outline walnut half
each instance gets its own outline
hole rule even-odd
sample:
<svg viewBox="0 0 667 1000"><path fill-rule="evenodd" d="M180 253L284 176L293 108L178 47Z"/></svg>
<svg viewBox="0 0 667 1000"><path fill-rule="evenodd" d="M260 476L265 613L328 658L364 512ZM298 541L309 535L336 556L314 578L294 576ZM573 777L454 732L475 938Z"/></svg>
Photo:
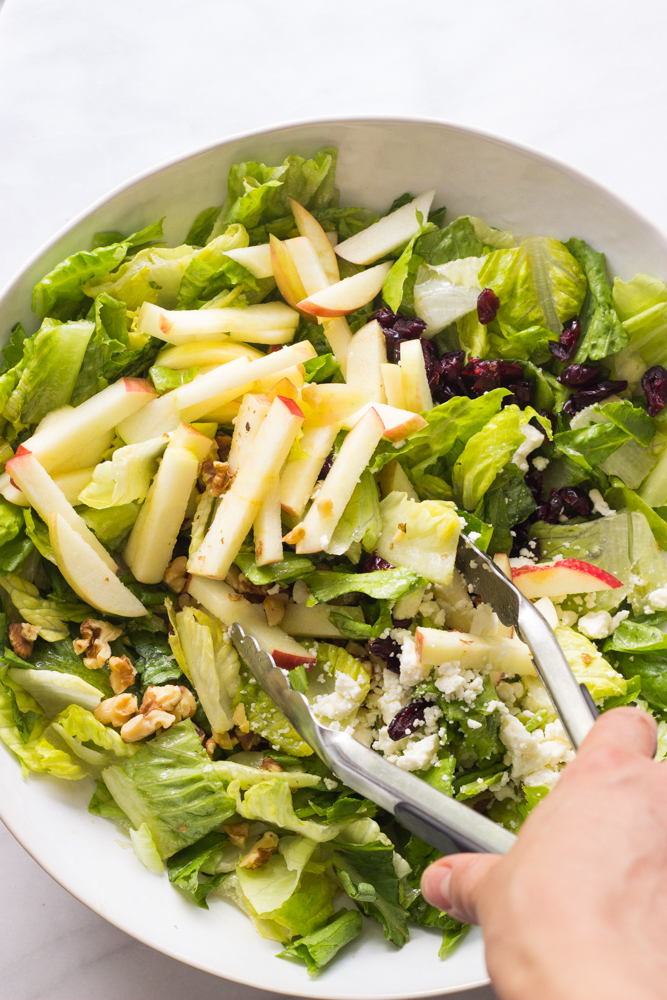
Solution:
<svg viewBox="0 0 667 1000"><path fill-rule="evenodd" d="M32 653L34 642L39 632L39 627L25 622L10 624L8 629L10 644L15 654L23 659L28 659Z"/></svg>
<svg viewBox="0 0 667 1000"><path fill-rule="evenodd" d="M118 638L122 633L122 629L103 621L90 618L80 624L81 639L73 641L74 652L78 655L84 654L84 665L90 669L101 669L110 658L111 652L109 643Z"/></svg>
<svg viewBox="0 0 667 1000"><path fill-rule="evenodd" d="M273 831L267 831L253 846L249 852L238 862L239 866L250 869L256 869L267 863L268 860L277 849L279 844L279 838Z"/></svg>
<svg viewBox="0 0 667 1000"><path fill-rule="evenodd" d="M120 694L133 684L136 674L134 667L127 656L118 657L113 656L109 658L110 678L110 683L113 690L116 695Z"/></svg>
<svg viewBox="0 0 667 1000"><path fill-rule="evenodd" d="M158 728L167 729L175 722L175 716L159 709L153 709L146 714L141 714L136 715L124 724L120 731L121 738L127 743L137 741L155 733Z"/></svg>
<svg viewBox="0 0 667 1000"><path fill-rule="evenodd" d="M137 700L135 695L124 693L101 701L94 711L94 717L104 724L110 724L118 728L122 727L137 711Z"/></svg>

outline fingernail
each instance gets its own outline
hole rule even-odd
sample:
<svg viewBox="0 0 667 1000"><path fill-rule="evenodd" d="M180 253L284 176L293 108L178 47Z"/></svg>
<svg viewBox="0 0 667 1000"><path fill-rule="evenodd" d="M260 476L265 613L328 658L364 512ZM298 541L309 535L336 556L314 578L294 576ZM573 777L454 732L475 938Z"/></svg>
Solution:
<svg viewBox="0 0 667 1000"><path fill-rule="evenodd" d="M426 870L422 879L422 888L423 894L427 901L433 905L441 909L447 909L449 905L449 888L452 872L450 866L444 866L434 865Z"/></svg>

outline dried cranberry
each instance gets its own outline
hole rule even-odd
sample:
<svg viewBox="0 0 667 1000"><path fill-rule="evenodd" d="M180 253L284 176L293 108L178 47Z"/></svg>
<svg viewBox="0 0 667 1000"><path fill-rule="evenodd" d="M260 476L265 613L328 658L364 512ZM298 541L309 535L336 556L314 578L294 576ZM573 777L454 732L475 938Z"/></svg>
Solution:
<svg viewBox="0 0 667 1000"><path fill-rule="evenodd" d="M362 568L364 572L371 572L379 570L384 570L396 568L394 566L374 552L368 555L362 564Z"/></svg>
<svg viewBox="0 0 667 1000"><path fill-rule="evenodd" d="M628 384L625 380L620 381L605 380L592 387L582 389L570 396L563 408L563 412L571 416L592 404L600 401L615 393L625 390Z"/></svg>
<svg viewBox="0 0 667 1000"><path fill-rule="evenodd" d="M512 547L510 553L510 558L516 558L521 556L521 549L526 548L529 540L529 520L513 526L515 527L512 529L513 535Z"/></svg>
<svg viewBox="0 0 667 1000"><path fill-rule="evenodd" d="M583 490L576 487L563 487L558 492L559 496L563 499L566 507L571 507L579 516L589 516L593 508L593 504L589 497Z"/></svg>
<svg viewBox="0 0 667 1000"><path fill-rule="evenodd" d="M396 641L390 638L372 640L369 644L369 652L384 660L388 669L395 673L400 673L400 658L401 647Z"/></svg>
<svg viewBox="0 0 667 1000"><path fill-rule="evenodd" d="M529 470L524 477L526 484L536 502L540 502L543 485L543 474L531 464Z"/></svg>
<svg viewBox="0 0 667 1000"><path fill-rule="evenodd" d="M392 618L394 628L409 629L412 624L412 619L400 619Z"/></svg>
<svg viewBox="0 0 667 1000"><path fill-rule="evenodd" d="M500 302L495 292L490 288L485 288L478 297L477 302L477 310L479 321L482 325L487 325L494 321L500 306Z"/></svg>
<svg viewBox="0 0 667 1000"><path fill-rule="evenodd" d="M532 396L532 387L530 383L526 381L518 381L507 386L513 396L504 397L503 404L508 406L508 401L519 406L522 409L531 404Z"/></svg>
<svg viewBox="0 0 667 1000"><path fill-rule="evenodd" d="M536 511L537 519L549 523L558 523L563 512L564 504L564 500L556 490L552 489L551 494L547 502L539 506Z"/></svg>
<svg viewBox="0 0 667 1000"><path fill-rule="evenodd" d="M562 385L575 388L588 386L599 381L602 373L601 365L572 364L565 368L557 378Z"/></svg>
<svg viewBox="0 0 667 1000"><path fill-rule="evenodd" d="M373 313L370 319L379 321L385 335L388 360L392 363L398 363L400 356L400 345L403 341L421 338L427 325L424 321L416 317L406 317L392 311L389 307L385 306Z"/></svg>
<svg viewBox="0 0 667 1000"><path fill-rule="evenodd" d="M569 361L575 355L581 334L580 320L576 317L564 325L561 333L557 342L549 342L549 349L552 355L562 362Z"/></svg>
<svg viewBox="0 0 667 1000"><path fill-rule="evenodd" d="M479 396L488 391L522 380L523 371L519 363L501 360L472 358L462 371L461 376L470 387L468 392L473 396Z"/></svg>
<svg viewBox="0 0 667 1000"><path fill-rule="evenodd" d="M664 407L667 402L667 371L662 365L657 365L648 369L643 376L641 381L642 389L646 397L648 406L647 407L648 413L651 417L655 417Z"/></svg>
<svg viewBox="0 0 667 1000"><path fill-rule="evenodd" d="M426 373L429 386L432 388L438 384L440 373L440 365L435 345L430 341L423 338L420 341L424 358Z"/></svg>
<svg viewBox="0 0 667 1000"><path fill-rule="evenodd" d="M395 319L395 315L392 309L387 306L383 306L369 317L369 321L377 320L382 327L391 327Z"/></svg>
<svg viewBox="0 0 667 1000"><path fill-rule="evenodd" d="M439 369L437 381L432 387L434 398L439 402L443 402L456 395L467 395L468 390L461 377L461 373L465 362L465 352L460 350L443 354L439 361Z"/></svg>
<svg viewBox="0 0 667 1000"><path fill-rule="evenodd" d="M332 467L334 462L334 455L332 451L326 458L320 471L318 477L320 480L325 478Z"/></svg>
<svg viewBox="0 0 667 1000"><path fill-rule="evenodd" d="M429 704L424 698L415 700L399 711L391 722L388 727L388 735L393 741L397 741L412 733L418 728L417 723L424 721L424 713Z"/></svg>

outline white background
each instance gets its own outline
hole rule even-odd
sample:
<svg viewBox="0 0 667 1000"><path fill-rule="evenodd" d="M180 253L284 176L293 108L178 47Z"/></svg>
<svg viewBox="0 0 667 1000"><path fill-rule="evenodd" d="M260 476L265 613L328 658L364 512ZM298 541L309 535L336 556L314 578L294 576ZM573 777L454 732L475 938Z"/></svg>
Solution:
<svg viewBox="0 0 667 1000"><path fill-rule="evenodd" d="M593 175L667 230L665 39L667 35L667 6L660 0L348 0L112 0L6 0L0 14L0 286L59 228L109 189L157 163L233 133L309 116L380 114L432 116L490 131L546 151ZM0 1000L262 1000L268 996L187 968L133 941L84 908L48 878L0 827ZM492 1000L491 989L465 995L468 1000Z"/></svg>

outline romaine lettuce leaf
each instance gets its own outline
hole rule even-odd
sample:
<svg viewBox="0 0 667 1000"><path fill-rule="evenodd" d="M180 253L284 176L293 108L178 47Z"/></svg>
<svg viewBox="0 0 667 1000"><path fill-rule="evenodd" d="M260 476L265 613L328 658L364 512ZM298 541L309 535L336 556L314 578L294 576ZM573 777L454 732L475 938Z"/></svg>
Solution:
<svg viewBox="0 0 667 1000"><path fill-rule="evenodd" d="M329 726L335 718L337 726L344 729L354 720L358 709L365 700L370 690L370 675L361 662L344 649L329 643L318 643L317 655L313 684L309 684L308 697L314 713L323 724ZM339 674L351 679L354 684L346 685L343 696L337 693L340 685ZM342 718L339 712L341 697L345 705L345 714ZM332 699L336 709L331 715Z"/></svg>
<svg viewBox="0 0 667 1000"><path fill-rule="evenodd" d="M181 279L178 294L177 309L196 309L223 291L242 285L244 290L258 293L252 298L253 302L258 301L268 293L275 284L272 280L259 282L249 270L232 258L225 256L226 251L248 246L248 235L243 225L234 224L229 226L226 232L212 240L205 247L194 254Z"/></svg>
<svg viewBox="0 0 667 1000"><path fill-rule="evenodd" d="M228 841L226 835L212 831L196 842L173 855L167 860L167 869L170 882L188 894L199 907L208 910L207 896L220 882L225 873L214 875L204 881L200 880L202 869L219 851L220 847Z"/></svg>
<svg viewBox="0 0 667 1000"><path fill-rule="evenodd" d="M162 247L142 250L125 262L117 269L88 282L83 287L83 292L91 298L95 298L101 293L105 293L125 303L127 309L134 311L145 301L153 302L165 308L173 308L176 304L181 278L196 251L188 245L168 248Z"/></svg>
<svg viewBox="0 0 667 1000"><path fill-rule="evenodd" d="M536 508L537 504L525 482L524 476L516 466L510 463L497 476L480 501L476 513L485 524L493 526L493 535L486 549L492 554L499 552L509 552L514 542L510 531L516 524L524 521ZM478 538L474 543L480 548L480 542Z"/></svg>
<svg viewBox="0 0 667 1000"><path fill-rule="evenodd" d="M104 668L100 670L93 670L84 666L82 657L75 653L68 632L68 638L55 642L46 642L38 638L34 646L33 652L28 661L12 660L12 666L23 666L36 670L59 671L65 674L72 674L81 678L100 691L103 697L111 697L113 693L109 682L108 671Z"/></svg>
<svg viewBox="0 0 667 1000"><path fill-rule="evenodd" d="M416 245L416 252L428 265L437 266L460 258L479 257L484 256L484 243L478 238L473 221L467 216L456 220L445 228L433 230L421 236Z"/></svg>
<svg viewBox="0 0 667 1000"><path fill-rule="evenodd" d="M302 836L281 837L277 850L265 864L255 869L248 869L237 865L236 871L242 891L252 908L261 916L266 916L277 910L291 897L298 885L305 867L316 847L316 843Z"/></svg>
<svg viewBox="0 0 667 1000"><path fill-rule="evenodd" d="M401 904L400 884L393 863L394 848L378 841L365 844L339 844L333 856L333 869L344 890L360 907L367 914L375 917L384 927L385 937L398 947L402 947L409 939L406 911Z"/></svg>
<svg viewBox="0 0 667 1000"><path fill-rule="evenodd" d="M164 731L146 744L129 760L106 769L102 776L115 800L137 829L146 822L162 858L166 858L199 839L223 822L235 811L236 800L225 793L225 784L211 763L190 720L185 720Z"/></svg>
<svg viewBox="0 0 667 1000"><path fill-rule="evenodd" d="M586 276L588 287L588 293L580 316L582 335L574 360L577 363L582 363L588 359L598 360L616 352L627 346L629 338L621 323L614 307L612 291L607 272L605 255L592 249L583 239L571 238L565 245L578 262Z"/></svg>
<svg viewBox="0 0 667 1000"><path fill-rule="evenodd" d="M296 833L318 843L332 840L342 829L343 823L322 823L311 820L299 820L294 811L291 790L285 781L270 778L270 771L267 780L253 785L247 789L241 800L239 782L231 782L228 787L228 795L236 794L236 809L239 814L248 820L258 820Z"/></svg>
<svg viewBox="0 0 667 1000"><path fill-rule="evenodd" d="M158 466L157 459L164 451L168 442L166 437L163 436L134 444L127 445L117 449L110 460L96 466L91 483L81 492L79 499L81 503L99 510L128 504L135 500L144 501Z"/></svg>
<svg viewBox="0 0 667 1000"><path fill-rule="evenodd" d="M667 711L667 654L662 651L640 653L636 652L613 654L615 665L630 684L632 678L639 676L641 685L641 696L652 708L662 712Z"/></svg>
<svg viewBox="0 0 667 1000"><path fill-rule="evenodd" d="M629 653L636 652L651 652L667 650L667 635L658 627L637 622L625 620L618 625L611 637L606 640L603 648L603 652L612 651Z"/></svg>
<svg viewBox="0 0 667 1000"><path fill-rule="evenodd" d="M91 814L99 816L113 822L119 830L121 832L128 836L131 828L131 824L127 816L118 806L111 795L103 781L99 780L96 783L96 789L89 803L88 810Z"/></svg>
<svg viewBox="0 0 667 1000"><path fill-rule="evenodd" d="M24 521L23 514L23 508L13 504L1 497L0 498L0 547L4 545L16 537L22 529Z"/></svg>
<svg viewBox="0 0 667 1000"><path fill-rule="evenodd" d="M141 679L141 684L144 689L150 685L160 685L177 682L180 678L182 671L168 642L163 637L141 629L132 632L130 640L139 655L139 659L135 661L134 666Z"/></svg>
<svg viewBox="0 0 667 1000"><path fill-rule="evenodd" d="M127 329L125 304L105 293L101 293L96 297L87 319L94 319L94 330L88 342L70 401L72 406L76 406L107 386L109 380L102 375L105 367L110 360L119 353L128 354L129 341Z"/></svg>
<svg viewBox="0 0 667 1000"><path fill-rule="evenodd" d="M307 556L299 556L291 552L286 551L281 562L260 567L256 566L254 551L240 551L237 556L235 561L246 577L254 584L260 586L277 582L288 583L301 578L313 572L314 564Z"/></svg>
<svg viewBox="0 0 667 1000"><path fill-rule="evenodd" d="M304 578L309 590L309 606L319 603L327 603L335 598L347 593L362 593L373 598L395 600L425 584L419 575L406 569L377 570L369 573L342 573L331 571L317 570Z"/></svg>
<svg viewBox="0 0 667 1000"><path fill-rule="evenodd" d="M39 627L41 636L48 642L55 642L69 637L69 630L56 603L42 597L37 587L33 584L14 574L0 575L0 584L6 591L13 605L19 612L23 620Z"/></svg>
<svg viewBox="0 0 667 1000"><path fill-rule="evenodd" d="M24 776L31 772L51 773L66 779L75 780L85 777L87 773L68 753L52 746L43 736L44 724L37 724L26 741L22 732L21 717L13 691L0 680L0 740L19 758Z"/></svg>
<svg viewBox="0 0 667 1000"><path fill-rule="evenodd" d="M457 546L461 528L461 524L453 503L433 500L417 501L408 498L406 493L392 492L381 503L382 530L377 542L377 552L384 559L396 566L411 570L429 580L444 585L449 585L452 580Z"/></svg>
<svg viewBox="0 0 667 1000"><path fill-rule="evenodd" d="M195 366L185 369L174 369L166 367L156 366L150 367L149 376L155 388L159 395L163 394L190 382L195 378L199 371L199 367Z"/></svg>
<svg viewBox="0 0 667 1000"><path fill-rule="evenodd" d="M610 483L610 488L605 494L605 501L616 510L620 510L624 508L641 513L646 519L656 540L662 549L667 551L667 522L633 490L626 487L621 479L612 476Z"/></svg>
<svg viewBox="0 0 667 1000"><path fill-rule="evenodd" d="M122 505L100 509L82 505L76 508L77 513L82 517L88 527L111 553L121 551L139 512L139 505L133 501Z"/></svg>
<svg viewBox="0 0 667 1000"><path fill-rule="evenodd" d="M344 946L361 934L363 928L361 914L356 910L341 910L321 929L302 937L288 945L277 957L305 961L310 976L316 976L322 968L329 963Z"/></svg>
<svg viewBox="0 0 667 1000"><path fill-rule="evenodd" d="M176 626L183 655L187 664L187 674L191 679L214 734L225 733L233 727L232 712L232 703L239 686L239 659L234 647L224 637L222 625L217 620L192 607L187 607L176 614Z"/></svg>
<svg viewBox="0 0 667 1000"><path fill-rule="evenodd" d="M667 330L667 286L665 282L645 274L637 274L630 282L624 282L619 278L615 278L613 290L613 303L630 341L628 351L637 352L647 366L666 363L667 351L665 344L665 334Z"/></svg>
<svg viewBox="0 0 667 1000"><path fill-rule="evenodd" d="M236 695L233 708L239 703L243 703L251 731L263 736L272 746L296 757L305 757L313 755L313 750L300 736L251 675L243 672L241 676L241 685Z"/></svg>
<svg viewBox="0 0 667 1000"><path fill-rule="evenodd" d="M627 685L623 676L613 669L594 644L583 635L566 626L559 626L555 631L555 635L578 682L585 683L594 701L599 703L607 698L621 696L626 693Z"/></svg>
<svg viewBox="0 0 667 1000"><path fill-rule="evenodd" d="M159 873L164 872L164 865L147 824L143 823L137 830L130 828L129 834L133 849L137 858L148 870Z"/></svg>
<svg viewBox="0 0 667 1000"><path fill-rule="evenodd" d="M101 699L101 692L97 688L75 675L57 671L31 669L28 662L21 667L15 666L8 670L8 678L20 685L37 701L48 717L52 717L72 704L94 712ZM11 660L5 655L8 662L15 662Z"/></svg>
<svg viewBox="0 0 667 1000"><path fill-rule="evenodd" d="M91 252L81 251L72 255L59 264L36 285L33 291L32 308L39 317L50 316L63 320L76 318L86 303L86 294L83 290L84 284L102 276L118 267L126 258L129 248L148 245L162 238L162 219L148 227L133 234L120 242L97 248Z"/></svg>

